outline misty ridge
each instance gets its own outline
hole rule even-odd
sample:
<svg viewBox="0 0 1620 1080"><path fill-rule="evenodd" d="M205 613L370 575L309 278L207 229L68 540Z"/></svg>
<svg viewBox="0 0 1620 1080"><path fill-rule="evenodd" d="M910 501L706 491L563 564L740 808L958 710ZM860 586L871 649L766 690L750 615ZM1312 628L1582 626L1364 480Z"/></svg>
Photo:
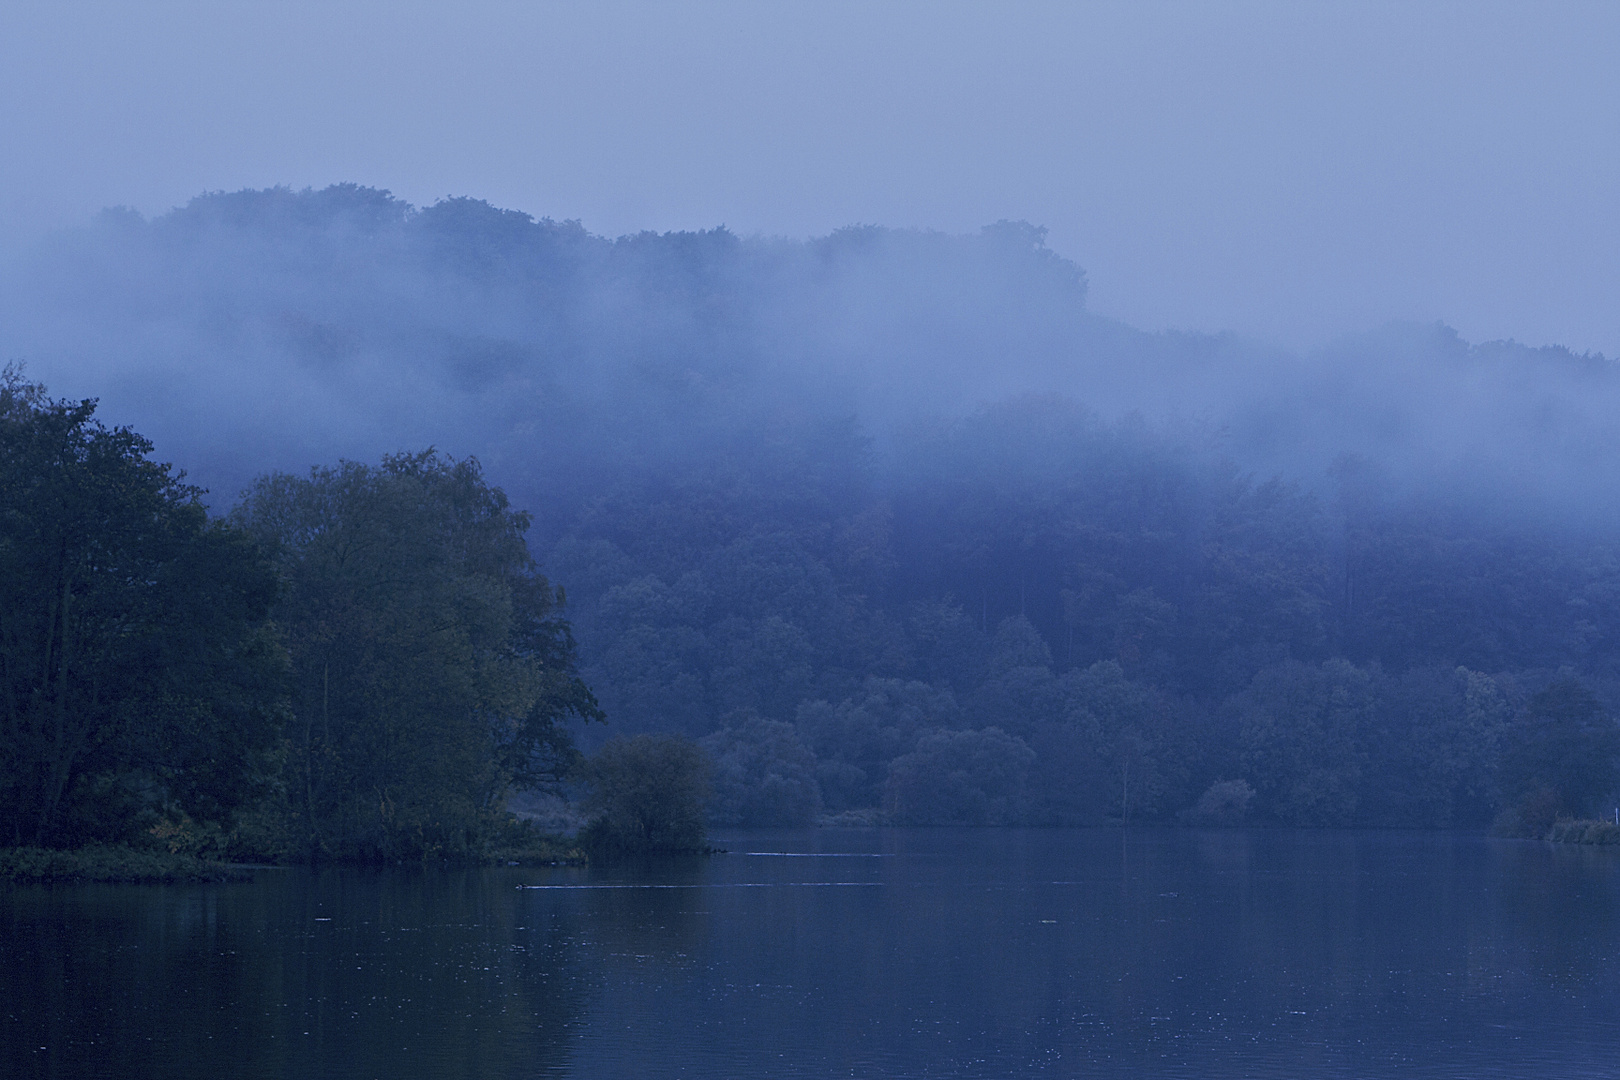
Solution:
<svg viewBox="0 0 1620 1080"><path fill-rule="evenodd" d="M208 195L148 222L128 209L105 210L90 228L59 234L7 268L3 348L64 391L99 395L105 411L139 423L198 479L230 494L268 465L297 468L339 454L370 457L423 441L481 457L504 478L508 455L527 473L558 455L570 465L633 465L724 450L724 439L789 424L851 419L876 445L1019 395L1062 396L1108 424L1130 416L1263 476L1279 475L1319 490L1335 463L1373 472L1390 495L1444 488L1486 507L1533 507L1582 521L1612 518L1616 480L1603 465L1620 440L1613 416L1620 387L1606 358L1501 342L1470 346L1444 326L1394 326L1301 357L1227 335L1144 333L1087 312L1085 271L1044 247L1044 229L1005 220L968 237L857 225L808 242L736 237L726 230L597 238L573 222L556 223L460 197L418 210L380 191L341 184L319 192L277 189Z"/></svg>
<svg viewBox="0 0 1620 1080"><path fill-rule="evenodd" d="M1614 792L1611 722L1620 676L1620 377L1606 358L1503 342L1471 345L1443 326L1394 325L1302 356L1229 335L1142 332L1087 311L1084 270L1048 249L1038 226L1003 221L968 236L857 226L804 242L707 232L604 236L460 197L418 209L371 188L208 194L151 221L118 209L10 261L0 307L0 349L58 395L99 397L108 422L132 425L212 493L216 513L259 474L427 448L478 461L533 522L529 548L566 595L581 667L616 732L679 732L700 740L715 762L718 821L796 824L827 814L911 822L1085 824L1112 817L1395 826L1501 822L1525 832L1605 807ZM1609 764L1597 773L1567 763L1596 753Z"/></svg>

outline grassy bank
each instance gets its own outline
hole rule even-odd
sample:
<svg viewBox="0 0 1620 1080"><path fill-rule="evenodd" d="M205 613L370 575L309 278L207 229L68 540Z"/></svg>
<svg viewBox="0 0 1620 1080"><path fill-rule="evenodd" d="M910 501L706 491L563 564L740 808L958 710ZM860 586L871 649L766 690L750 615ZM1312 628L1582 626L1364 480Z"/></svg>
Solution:
<svg viewBox="0 0 1620 1080"><path fill-rule="evenodd" d="M490 852L487 862L496 865L542 866L583 865L588 861L585 852L578 842L570 838L559 836L543 836L517 844L497 846Z"/></svg>
<svg viewBox="0 0 1620 1080"><path fill-rule="evenodd" d="M1554 823L1546 838L1552 842L1597 845L1620 845L1620 825L1604 819L1564 819Z"/></svg>
<svg viewBox="0 0 1620 1080"><path fill-rule="evenodd" d="M18 882L114 882L147 883L211 882L248 880L252 872L245 868L199 858L189 854L134 849L123 846L91 846L72 850L59 850L25 847L0 849L0 879Z"/></svg>
<svg viewBox="0 0 1620 1080"><path fill-rule="evenodd" d="M98 846L67 850L59 850L25 847L0 849L0 881L86 883L174 883L243 881L251 879L254 866L214 861L189 854L134 849L120 846ZM585 854L574 842L558 840L497 849L470 865L507 865L540 866L582 865L587 861Z"/></svg>

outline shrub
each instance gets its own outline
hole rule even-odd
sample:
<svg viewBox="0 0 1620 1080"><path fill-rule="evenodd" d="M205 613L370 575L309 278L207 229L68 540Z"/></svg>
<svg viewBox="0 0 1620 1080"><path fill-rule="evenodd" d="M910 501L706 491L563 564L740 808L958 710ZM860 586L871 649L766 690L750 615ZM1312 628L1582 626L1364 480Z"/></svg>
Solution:
<svg viewBox="0 0 1620 1080"><path fill-rule="evenodd" d="M639 735L633 738L611 740L579 767L578 776L589 788L583 807L592 820L580 834L581 845L593 855L668 852L694 852L705 850L705 815L710 795L711 765L701 749L684 736Z"/></svg>

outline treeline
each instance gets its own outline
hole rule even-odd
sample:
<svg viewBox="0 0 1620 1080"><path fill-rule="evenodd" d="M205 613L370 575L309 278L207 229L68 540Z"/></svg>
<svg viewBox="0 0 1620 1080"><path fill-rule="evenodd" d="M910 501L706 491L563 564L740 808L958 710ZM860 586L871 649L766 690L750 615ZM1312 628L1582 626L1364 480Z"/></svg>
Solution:
<svg viewBox="0 0 1620 1080"><path fill-rule="evenodd" d="M174 852L257 859L384 861L477 858L514 837L507 792L556 780L578 757L563 721L601 716L574 667L573 642L555 590L535 569L522 537L529 521L484 481L477 464L426 453L260 478L227 517L211 519L179 473L150 459L151 443L125 428L108 428L93 418L94 402L53 401L9 367L0 386L0 844L38 848L160 841Z"/></svg>
<svg viewBox="0 0 1620 1080"><path fill-rule="evenodd" d="M787 432L675 479L629 481L554 524L550 563L572 583L580 645L524 541L531 524L471 461L424 453L262 477L220 518L136 434L97 423L91 402L54 401L11 369L0 391L4 595L0 616L7 717L0 749L0 826L12 845L65 846L159 838L175 850L282 860L474 859L513 839L512 792L585 783L600 847L702 846L702 820L745 825L852 823L1089 825L1112 821L1445 827L1490 824L1529 836L1615 800L1620 734L1608 703L1610 611L1600 603L1620 562L1595 540L1559 547L1472 523L1476 561L1434 561L1455 521L1362 500L1332 509L1281 482L1255 483L1194 448L1136 426L1108 427L1061 403L1032 401L988 412L920 441L914 472L876 474L851 427ZM616 733L684 736L611 743L581 770L574 725L607 717Z"/></svg>
<svg viewBox="0 0 1620 1080"><path fill-rule="evenodd" d="M187 815L270 807L263 832L290 850L382 853L470 844L506 789L560 770L568 733L679 734L701 742L713 764L714 815L721 822L847 820L1077 822L1204 819L1327 825L1483 824L1533 831L1559 815L1607 813L1615 804L1611 737L1620 700L1620 372L1604 358L1505 342L1469 345L1443 327L1394 327L1294 357L1231 336L1145 334L1085 310L1086 279L1044 245L1040 229L1002 222L969 236L856 227L804 242L739 237L722 229L611 239L466 198L421 208L354 186L212 194L152 220L111 211L90 228L54 238L0 295L0 344L40 369L101 389L220 491L252 489L213 523L177 483L164 497L215 546L260 552L237 588L242 608L269 611L254 645L284 657L287 705L274 717L244 672L270 671L244 644L165 691L171 701L236 701L242 741L222 755L217 812L153 747L106 742L143 757L139 781L96 780L119 798L189 800ZM462 585L436 586L355 550L434 561ZM393 458L304 474L309 461L374 460L402 445L447 447L450 456ZM392 796L389 784L408 773L459 793L417 801ZM462 547L397 537L378 522L417 521ZM469 458L535 519L473 504L496 496ZM179 649L179 624L153 614L148 647ZM507 688L486 701L455 674L472 666ZM163 723L201 725L225 705L187 705ZM447 734L428 722L442 708L478 716ZM575 728L593 689L610 724ZM22 787L52 791L62 778L41 764ZM388 716L328 736L324 720ZM566 587L577 652L551 582ZM535 690L526 663L563 681Z"/></svg>
<svg viewBox="0 0 1620 1080"><path fill-rule="evenodd" d="M104 409L153 438L217 493L232 495L259 473L431 445L480 459L519 505L550 515L559 500L589 499L650 462L691 466L718 452L745 453L755 431L848 417L878 441L882 458L919 425L1027 393L1062 394L1113 420L1132 414L1200 426L1243 468L1319 485L1347 454L1360 472L1397 491L1433 484L1495 505L1616 526L1617 478L1603 463L1620 449L1620 374L1603 358L1501 341L1471 345L1443 326L1390 326L1299 356L1230 335L1143 332L1088 311L1086 273L1045 245L1042 228L1004 221L965 235L861 225L802 241L705 231L611 237L461 197L417 209L378 190L340 184L323 190L213 192L149 220L129 210L107 211L88 227L54 234L33 250L0 252L0 357L21 358L60 392L102 395Z"/></svg>
<svg viewBox="0 0 1620 1080"><path fill-rule="evenodd" d="M748 451L666 479L625 481L554 527L548 566L570 586L584 672L620 729L687 732L715 757L718 821L799 824L827 814L918 823L1090 824L1122 819L1425 827L1490 824L1537 832L1557 816L1608 813L1616 788L1613 710L1620 544L1588 534L1536 528L1441 500L1397 501L1348 470L1331 502L1281 480L1255 481L1197 443L1135 423L1106 425L1062 401L1028 398L925 434L881 469L848 424L765 434Z"/></svg>

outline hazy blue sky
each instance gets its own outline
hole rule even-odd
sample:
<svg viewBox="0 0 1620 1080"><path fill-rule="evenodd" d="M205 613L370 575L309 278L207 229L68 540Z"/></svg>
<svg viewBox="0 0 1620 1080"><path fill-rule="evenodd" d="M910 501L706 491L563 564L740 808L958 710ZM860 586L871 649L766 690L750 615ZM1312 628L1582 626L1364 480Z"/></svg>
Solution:
<svg viewBox="0 0 1620 1080"><path fill-rule="evenodd" d="M988 4L892 3L725 4L410 2L49 4L7 0L0 26L0 233L12 243L118 203L156 214L204 190L353 181L387 188L418 204L461 193L608 233L702 227L802 236L857 222L967 230L1003 217L1048 225L1052 246L1089 269L1094 308L1148 328L1236 329L1303 346L1392 318L1445 319L1473 341L1501 337L1620 353L1620 5L1453 3Z"/></svg>

